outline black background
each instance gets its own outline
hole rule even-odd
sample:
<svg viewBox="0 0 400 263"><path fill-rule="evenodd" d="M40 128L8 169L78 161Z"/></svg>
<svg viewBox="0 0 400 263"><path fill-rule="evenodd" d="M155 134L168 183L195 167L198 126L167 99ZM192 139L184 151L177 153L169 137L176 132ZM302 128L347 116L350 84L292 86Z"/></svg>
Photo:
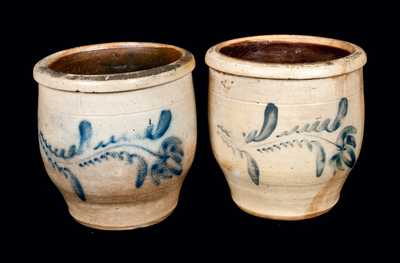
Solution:
<svg viewBox="0 0 400 263"><path fill-rule="evenodd" d="M329 255L353 249L361 244L361 253L372 252L377 244L385 242L383 236L394 234L394 228L386 228L395 217L392 213L394 205L389 203L387 186L395 182L389 177L385 184L382 177L396 174L383 172L388 163L379 158L385 154L386 143L382 141L382 123L386 123L384 99L389 94L382 91L391 86L388 76L391 47L382 42L382 38L394 40L387 33L392 33L394 23L389 14L375 6L363 9L360 5L334 5L325 2L318 11L300 5L275 7L270 5L262 6L251 2L238 4L232 11L225 6L218 8L213 4L184 2L177 8L152 2L146 7L130 4L97 3L101 10L94 10L92 6L73 5L53 2L47 6L25 7L27 12L18 14L6 24L11 34L8 42L18 51L13 53L11 72L17 73L10 88L16 99L8 101L14 106L10 114L13 131L6 142L12 143L13 158L7 164L13 167L12 177L18 187L3 186L10 191L7 200L11 200L11 233L17 243L29 246L38 245L43 250L49 246L56 247L69 251L85 249L104 244L110 249L115 245L124 245L130 247L135 257L147 251L147 256L155 257L161 254L173 259L184 249L196 250L194 257L209 255L210 251L221 252L226 255L247 252L249 256L261 253L273 253L270 244L287 250L282 255L291 254L292 248L299 246L304 247L302 254L312 257L316 246L326 250ZM38 60L56 51L82 45L116 41L143 41L167 43L182 47L194 53L197 65L193 73L197 107L198 127L198 145L195 159L183 186L177 208L165 221L147 228L120 232L108 232L87 228L75 222L69 214L61 195L46 175L39 153L36 128L37 86L32 77L32 68ZM241 211L232 201L226 181L212 154L209 142L207 116L207 101L208 69L204 62L205 51L211 46L225 40L245 36L278 33L315 35L341 39L360 45L367 52L368 62L364 71L365 83L366 117L365 136L361 154L343 189L340 201L330 212L314 219L295 222L283 222L256 218ZM16 146L12 138L18 138Z"/></svg>

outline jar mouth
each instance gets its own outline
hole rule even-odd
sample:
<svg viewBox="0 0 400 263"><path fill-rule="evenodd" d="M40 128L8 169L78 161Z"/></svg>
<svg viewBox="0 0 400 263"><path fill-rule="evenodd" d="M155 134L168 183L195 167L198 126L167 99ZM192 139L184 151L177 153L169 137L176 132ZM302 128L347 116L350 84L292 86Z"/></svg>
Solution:
<svg viewBox="0 0 400 263"><path fill-rule="evenodd" d="M206 63L212 68L216 70L231 74L251 77L281 79L305 79L322 78L345 74L360 68L366 63L366 53L359 47L351 43L339 40L321 37L294 35L266 35L241 38L226 41L218 44L209 49L206 55Z"/></svg>
<svg viewBox="0 0 400 263"><path fill-rule="evenodd" d="M121 47L102 49L84 51L80 51L62 56L51 62L48 66L51 70L67 74L86 75L100 75L126 73L150 69L167 65L176 61L183 56L182 52L170 47L155 47L134 46L130 47Z"/></svg>
<svg viewBox="0 0 400 263"><path fill-rule="evenodd" d="M35 80L40 84L47 87L62 90L69 91L92 92L90 93L124 91L145 88L157 85L178 79L189 73L193 70L195 64L193 55L189 52L181 48L170 45L154 43L132 42L120 42L118 43L109 43L84 46L61 51L44 58L35 65L33 73Z"/></svg>
<svg viewBox="0 0 400 263"><path fill-rule="evenodd" d="M243 41L224 46L219 49L220 53L230 57L236 58L249 61L264 63L292 64L305 63L311 63L327 61L344 57L349 55L352 52L345 49L339 48L332 46L310 43L275 41Z"/></svg>

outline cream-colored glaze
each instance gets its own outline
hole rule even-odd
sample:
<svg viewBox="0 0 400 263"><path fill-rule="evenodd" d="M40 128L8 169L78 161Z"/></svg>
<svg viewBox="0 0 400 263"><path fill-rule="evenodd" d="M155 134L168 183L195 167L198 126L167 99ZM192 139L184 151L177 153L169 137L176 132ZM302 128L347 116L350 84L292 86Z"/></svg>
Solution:
<svg viewBox="0 0 400 263"><path fill-rule="evenodd" d="M193 56L189 52L173 46L150 43L110 43L77 48L56 53L40 61L34 68L34 76L39 85L38 127L48 143L55 147L68 150L71 145L79 145L80 135L78 127L83 120L91 122L92 132L91 139L82 153L68 159L63 159L50 153L50 157L60 165L69 169L78 179L83 188L86 200L82 200L75 192L69 179L51 165L41 143L41 152L48 175L64 196L71 215L79 222L90 227L111 230L135 229L156 223L167 217L176 207L182 183L193 161L197 136L195 104L191 72L195 65ZM171 64L137 72L102 75L84 75L62 74L51 70L48 65L64 55L82 51L120 47L127 48L140 45L144 47L151 46L174 48L182 53L181 58ZM124 143L138 145L156 153L160 153L162 141L172 136L179 138L182 142L183 157L181 174L170 178L162 179L158 186L151 180L151 168L157 158L138 148L119 145ZM79 163L98 153L94 148L99 141L107 142L113 134L117 139L126 134L128 141L114 143L104 149L118 152L123 151L139 154L147 164L147 174L141 188L135 185L139 168L137 158L130 164L125 160L110 158L94 165L80 167ZM170 112L172 116L169 127L160 138L153 140L145 137L146 128L152 123L155 130L163 109ZM168 163L169 167L177 167L175 163Z"/></svg>
<svg viewBox="0 0 400 263"><path fill-rule="evenodd" d="M359 156L363 136L364 122L363 72L362 67L366 62L365 52L359 47L347 42L318 37L281 35L242 38L221 43L209 49L206 56L206 63L210 66L209 75L209 126L213 152L226 177L233 199L238 206L248 213L261 217L284 220L297 220L317 216L331 209L338 201L341 189L351 169L345 165L343 171L338 169L334 176L334 166L330 165L329 159L338 152L338 147L327 141L336 142L339 132L348 125L354 126L358 132L354 135L356 143L355 154ZM323 44L342 48L352 52L348 56L326 62L295 64L275 64L252 62L226 56L218 52L223 46L243 41L266 41L282 41ZM347 98L348 110L338 129L333 132L306 132L276 137L285 131L289 131L297 125L302 126L329 118L332 122L338 111L338 105L342 98ZM253 141L246 143L245 139L251 130L260 130L264 119L264 111L268 103L272 103L278 108L278 118L276 128L267 139L257 142ZM302 139L315 140L321 144L326 154L324 169L320 177L316 176L316 154L315 147L310 151L305 143L296 143ZM260 173L258 186L250 179L246 154L241 157L239 151L249 152L258 165ZM284 146L279 143L291 141L293 145L288 144ZM222 127L229 135L222 131L218 126ZM270 146L273 150L263 151Z"/></svg>

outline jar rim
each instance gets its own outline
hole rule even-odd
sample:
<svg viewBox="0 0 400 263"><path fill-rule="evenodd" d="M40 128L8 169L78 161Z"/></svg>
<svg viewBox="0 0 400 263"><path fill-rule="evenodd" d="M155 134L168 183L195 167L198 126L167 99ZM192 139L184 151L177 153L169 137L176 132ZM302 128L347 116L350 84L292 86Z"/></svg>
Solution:
<svg viewBox="0 0 400 263"><path fill-rule="evenodd" d="M172 45L149 42L113 42L111 43L106 43L82 46L64 50L54 53L42 59L34 66L33 73L33 77L40 85L54 89L73 92L96 93L118 92L135 90L153 87L173 81L183 77L189 73L191 73L195 66L194 56L189 51ZM102 51L116 49L128 49L132 48L148 48L171 49L180 53L179 57L169 63L140 70L116 73L98 74L79 74L59 71L53 69L51 65L63 58L80 53Z"/></svg>
<svg viewBox="0 0 400 263"><path fill-rule="evenodd" d="M208 50L205 57L206 64L211 68L218 71L234 75L249 77L273 79L312 79L325 78L349 73L363 67L366 64L367 58L365 51L360 47L352 43L340 40L329 38L315 36L297 35L262 35L239 38L225 41L215 45ZM273 43L276 42L297 43L301 43L313 45L321 45L348 51L348 55L337 58L324 61L295 63L276 63L258 62L230 56L222 53L220 50L226 47L245 42L267 42Z"/></svg>

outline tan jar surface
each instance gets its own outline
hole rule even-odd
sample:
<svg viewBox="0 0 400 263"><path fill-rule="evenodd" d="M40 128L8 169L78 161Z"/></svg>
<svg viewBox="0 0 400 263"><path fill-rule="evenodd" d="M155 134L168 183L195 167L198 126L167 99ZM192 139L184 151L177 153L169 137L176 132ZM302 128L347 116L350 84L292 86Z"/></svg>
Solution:
<svg viewBox="0 0 400 263"><path fill-rule="evenodd" d="M285 220L297 220L317 216L331 209L339 199L341 189L360 152L363 135L364 123L363 66L366 62L365 52L359 46L343 41L319 37L290 35L268 35L235 39L221 43L209 49L206 56L206 62L209 66L209 123L213 152L226 177L234 202L246 212L262 217Z"/></svg>
<svg viewBox="0 0 400 263"><path fill-rule="evenodd" d="M38 123L40 149L46 170L50 178L62 193L72 216L81 223L94 228L113 230L133 229L157 223L167 217L177 205L180 189L193 160L197 136L195 104L191 72L195 65L193 55L186 50L165 44L128 42L86 46L58 52L43 59L34 67L34 78L39 84Z"/></svg>

